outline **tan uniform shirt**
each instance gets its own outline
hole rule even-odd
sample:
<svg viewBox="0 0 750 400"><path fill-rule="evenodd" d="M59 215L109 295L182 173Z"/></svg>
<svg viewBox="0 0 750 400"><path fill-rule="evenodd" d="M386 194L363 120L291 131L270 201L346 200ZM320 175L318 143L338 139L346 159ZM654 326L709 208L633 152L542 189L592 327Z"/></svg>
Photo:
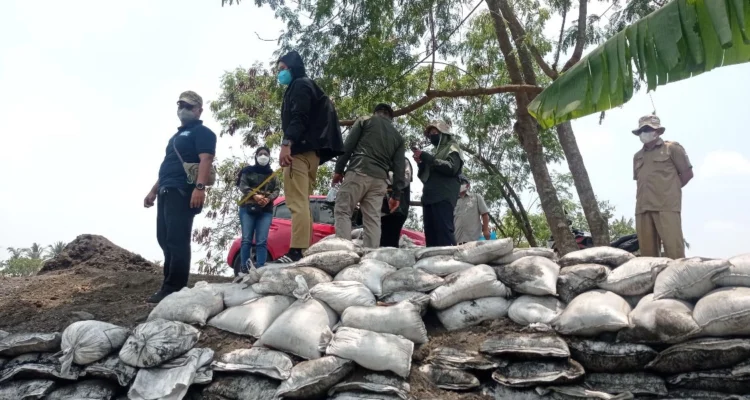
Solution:
<svg viewBox="0 0 750 400"><path fill-rule="evenodd" d="M652 211L663 212L681 212L682 185L680 175L688 171L692 166L684 148L678 142L663 141L659 139L656 145L648 151L645 147L636 153L634 157L634 178L637 182L636 209L636 214Z"/></svg>

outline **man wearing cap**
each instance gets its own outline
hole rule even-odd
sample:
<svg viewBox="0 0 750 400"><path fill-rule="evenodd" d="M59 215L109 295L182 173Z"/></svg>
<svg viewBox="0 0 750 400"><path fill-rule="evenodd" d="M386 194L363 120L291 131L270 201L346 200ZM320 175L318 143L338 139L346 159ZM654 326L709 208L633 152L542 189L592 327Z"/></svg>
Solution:
<svg viewBox="0 0 750 400"><path fill-rule="evenodd" d="M666 129L661 126L659 117L652 115L641 117L638 128L632 132L638 136L643 144L643 148L634 155L634 179L637 183L636 208L636 226L641 256L660 257L660 242L663 243L666 257L677 259L685 257L685 244L682 231L681 216L682 189L693 177L692 166L684 148L677 142L663 141L660 137Z"/></svg>
<svg viewBox="0 0 750 400"><path fill-rule="evenodd" d="M423 194L421 200L423 207L423 220L426 243L427 247L456 245L456 241L454 229L454 210L459 196L460 182L459 177L463 165L462 154L458 143L450 132L450 126L444 121L434 121L425 128L425 135L435 148L434 155L414 148L414 159L418 164L418 176L423 183Z"/></svg>
<svg viewBox="0 0 750 400"><path fill-rule="evenodd" d="M186 91L180 95L177 104L177 115L181 123L176 132L170 139L166 148L166 153L159 170L158 180L144 200L144 205L147 209L157 203L157 239L164 253L164 280L160 289L146 301L150 303L157 303L170 294L179 290L187 285L191 261L191 239L193 219L202 209L205 199L205 190L210 181L217 140L216 135L199 120L202 113L203 99L194 91ZM189 177L185 167L191 164L198 164L197 175Z"/></svg>
<svg viewBox="0 0 750 400"><path fill-rule="evenodd" d="M372 116L359 119L355 122L344 143L344 152L337 160L332 181L332 186L343 182L337 194L334 214L336 235L347 240L351 239L352 214L358 203L362 214L364 229L363 245L368 248L378 248L381 241L381 208L388 186L389 171L393 171L393 188L389 202L389 209L391 213L399 207L401 194L406 185L405 178L405 143L401 134L397 131L392 122L394 112L388 104L378 104L375 108Z"/></svg>
<svg viewBox="0 0 750 400"><path fill-rule="evenodd" d="M469 179L462 175L459 178L461 182L459 197L454 211L455 215L454 220L456 241L460 244L477 240L482 236L489 241L491 237L489 227L489 211L484 199L480 194L469 191L470 187Z"/></svg>

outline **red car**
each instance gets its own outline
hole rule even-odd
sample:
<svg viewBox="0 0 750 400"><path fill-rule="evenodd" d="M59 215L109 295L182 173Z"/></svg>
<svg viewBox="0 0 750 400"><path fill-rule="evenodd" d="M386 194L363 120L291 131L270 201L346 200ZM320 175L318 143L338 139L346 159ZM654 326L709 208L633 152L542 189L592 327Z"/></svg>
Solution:
<svg viewBox="0 0 750 400"><path fill-rule="evenodd" d="M273 218L269 233L267 244L269 262L278 258L287 253L290 247L291 227L291 213L286 205L284 197L279 197L274 202ZM326 201L326 196L310 196L310 206L313 219L313 233L312 244L335 233L334 222L334 204ZM227 262L237 273L240 269L240 250L242 237L234 239L228 253ZM424 246L425 238L422 233L404 229L401 233L411 239L416 245ZM353 217L353 228L358 228L362 224L358 209Z"/></svg>

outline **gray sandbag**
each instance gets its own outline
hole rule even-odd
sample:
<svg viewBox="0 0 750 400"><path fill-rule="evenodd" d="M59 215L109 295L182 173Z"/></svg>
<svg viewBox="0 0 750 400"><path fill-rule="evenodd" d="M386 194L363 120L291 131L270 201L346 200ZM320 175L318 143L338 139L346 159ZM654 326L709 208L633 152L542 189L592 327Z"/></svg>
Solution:
<svg viewBox="0 0 750 400"><path fill-rule="evenodd" d="M488 339L481 344L480 352L502 358L510 357L527 359L548 358L562 358L567 359L570 355L569 347L565 341L554 333L540 332L531 332L527 333L519 332L508 332Z"/></svg>
<svg viewBox="0 0 750 400"><path fill-rule="evenodd" d="M322 339L330 336L332 327L337 323L338 315L325 304L311 297L305 279L299 274L296 279L299 288L293 293L298 300L282 313L261 336L254 346L265 346L293 354L305 359L314 359L322 357L319 347Z"/></svg>
<svg viewBox="0 0 750 400"><path fill-rule="evenodd" d="M385 247L387 248L380 248L369 253L364 256L363 260L372 259L382 261L399 269L412 267L415 265L416 261L415 255L411 251L403 249L391 248Z"/></svg>
<svg viewBox="0 0 750 400"><path fill-rule="evenodd" d="M2 369L9 360L8 358L0 358L0 370L2 370Z"/></svg>
<svg viewBox="0 0 750 400"><path fill-rule="evenodd" d="M402 336L417 344L427 343L428 340L426 328L420 314L420 307L408 301L404 301L392 306L353 306L346 309L341 316L341 326L349 327L381 333L386 333Z"/></svg>
<svg viewBox="0 0 750 400"><path fill-rule="evenodd" d="M661 374L670 375L688 372L728 368L732 367L749 358L750 358L750 339L729 339L701 338L672 346L660 353L646 368Z"/></svg>
<svg viewBox="0 0 750 400"><path fill-rule="evenodd" d="M484 321L497 319L505 317L512 302L502 297L488 297L474 300L465 301L452 306L446 309L438 311L437 314L439 320L447 330L451 331L477 325Z"/></svg>
<svg viewBox="0 0 750 400"><path fill-rule="evenodd" d="M660 400L750 400L749 396L735 395L719 392L685 389L677 389L673 390L669 390L668 395L660 398Z"/></svg>
<svg viewBox="0 0 750 400"><path fill-rule="evenodd" d="M552 325L556 331L564 335L587 336L594 336L606 332L615 332L629 325L628 315L631 309L627 302L621 297L611 292L600 290L592 290L578 296L570 303L559 317L553 321Z"/></svg>
<svg viewBox="0 0 750 400"><path fill-rule="evenodd" d="M359 263L360 257L357 253L351 251L337 250L317 253L304 257L295 263L295 267L310 267L320 269L329 275L334 276L346 267Z"/></svg>
<svg viewBox="0 0 750 400"><path fill-rule="evenodd" d="M422 292L410 291L400 291L402 292L397 292L384 296L379 299L379 303L386 305L391 305L399 303L403 301L409 301L418 306L420 310L420 313L423 317L428 308L430 301L430 296Z"/></svg>
<svg viewBox="0 0 750 400"><path fill-rule="evenodd" d="M237 306L245 303L251 300L262 297L263 295L256 293L252 288L252 286L240 283L222 283L218 284L209 284L216 291L222 294L225 309Z"/></svg>
<svg viewBox="0 0 750 400"><path fill-rule="evenodd" d="M490 263L500 258L509 254L513 251L513 240L506 238L489 241L484 244L479 246L466 248L461 248L454 253L454 257L456 260L475 265Z"/></svg>
<svg viewBox="0 0 750 400"><path fill-rule="evenodd" d="M303 254L305 257L319 253L335 251L343 251L356 253L362 249L351 241L333 236L331 237L327 237L315 243L305 250Z"/></svg>
<svg viewBox="0 0 750 400"><path fill-rule="evenodd" d="M667 383L671 389L687 389L738 394L744 395L750 392L750 376L739 376L733 375L731 369L720 369L716 370L691 372L674 375L668 378Z"/></svg>
<svg viewBox="0 0 750 400"><path fill-rule="evenodd" d="M424 362L434 365L462 369L480 370L480 371L496 369L500 366L504 366L508 363L500 358L491 358L472 350L461 350L449 347L440 347L432 350Z"/></svg>
<svg viewBox="0 0 750 400"><path fill-rule="evenodd" d="M419 367L418 370L427 377L429 381L439 388L449 390L470 390L479 387L480 383L478 379L472 374L463 370L455 368L427 364Z"/></svg>
<svg viewBox="0 0 750 400"><path fill-rule="evenodd" d="M716 285L722 287L733 287L735 286L750 287L750 253L734 256L728 260L730 266L728 270L718 275L714 276L713 280Z"/></svg>
<svg viewBox="0 0 750 400"><path fill-rule="evenodd" d="M293 297L278 295L271 295L252 300L244 304L226 309L222 312L208 321L208 325L212 326L216 328L239 335L259 338L284 311L296 301Z"/></svg>
<svg viewBox="0 0 750 400"><path fill-rule="evenodd" d="M408 267L402 268L383 277L382 284L382 296L401 291L409 291L428 292L440 286L444 283L444 279L417 269Z"/></svg>
<svg viewBox="0 0 750 400"><path fill-rule="evenodd" d="M567 254L560 258L559 263L560 267L565 267L582 264L598 264L605 265L612 268L615 268L636 257L634 255L622 249L606 246L601 246L575 251Z"/></svg>
<svg viewBox="0 0 750 400"><path fill-rule="evenodd" d="M23 333L9 334L4 337L0 338L0 357L13 357L27 353L35 353L56 351L60 349L61 339L61 334L57 332L52 333Z"/></svg>
<svg viewBox="0 0 750 400"><path fill-rule="evenodd" d="M494 265L508 265L519 259L526 257L533 256L537 256L547 258L554 261L556 257L555 256L554 250L548 248L536 247L531 248L516 248L510 253L491 262Z"/></svg>
<svg viewBox="0 0 750 400"><path fill-rule="evenodd" d="M549 296L539 296L523 295L513 301L508 311L508 317L517 324L526 326L539 323L548 325L564 311L565 306L557 298Z"/></svg>
<svg viewBox="0 0 750 400"><path fill-rule="evenodd" d="M609 373L632 372L642 371L646 365L657 357L658 353L652 348L642 344L620 343L610 343L572 338L568 341L571 357L580 363L584 367L587 372L605 372Z"/></svg>
<svg viewBox="0 0 750 400"><path fill-rule="evenodd" d="M271 379L260 375L236 374L217 376L203 391L204 399L219 400L277 400L276 391L279 385L277 381Z"/></svg>
<svg viewBox="0 0 750 400"><path fill-rule="evenodd" d="M333 386L338 383L354 369L354 364L352 361L332 356L325 356L318 359L308 361L304 361L296 365L292 368L290 377L281 383L277 390L276 395L280 398L288 398L297 399L316 398L323 395Z"/></svg>
<svg viewBox="0 0 750 400"><path fill-rule="evenodd" d="M592 390L616 393L629 392L635 395L663 396L668 394L664 380L657 375L641 372L615 374L609 373L587 373L584 380L584 386Z"/></svg>
<svg viewBox="0 0 750 400"><path fill-rule="evenodd" d="M494 268L497 275L498 279L507 285L515 292L541 296L557 294L556 289L560 268L556 262L544 257L532 256L530 257L524 257L515 261L509 265Z"/></svg>
<svg viewBox="0 0 750 400"><path fill-rule="evenodd" d="M346 268L337 274L334 281L355 281L363 284L376 296L382 296L382 281L385 276L396 271L396 268L384 262L377 260L372 259L368 260L363 260L358 264Z"/></svg>
<svg viewBox="0 0 750 400"><path fill-rule="evenodd" d="M374 395L383 396L393 396L397 399L407 400L410 398L409 393L411 389L408 382L392 373L384 372L373 372L359 368L343 381L335 385L328 391L328 395L337 398L335 394L341 394L353 392L364 393L370 393L370 396ZM381 398L379 397L365 397L368 398Z"/></svg>
<svg viewBox="0 0 750 400"><path fill-rule="evenodd" d="M212 367L214 371L230 372L239 372L263 375L273 379L281 380L285 380L290 377L293 364L292 360L289 356L282 352L260 347L254 347L249 349L237 349L222 355L219 360L212 363Z"/></svg>
<svg viewBox="0 0 750 400"><path fill-rule="evenodd" d="M463 271L457 272L445 278L443 285L433 290L430 296L430 304L434 309L442 310L464 301L488 297L509 297L512 293L503 283L497 280L494 270L490 267L486 265L477 265Z"/></svg>
<svg viewBox="0 0 750 400"><path fill-rule="evenodd" d="M339 314L343 313L348 307L355 306L363 306L370 307L375 306L376 302L375 296L372 293L364 284L354 281L332 281L318 284L310 290L310 295L315 299L325 303Z"/></svg>
<svg viewBox="0 0 750 400"><path fill-rule="evenodd" d="M128 329L112 324L100 321L79 321L71 324L63 331L61 343L62 355L60 359L62 366L62 373L67 374L73 362L79 365L87 365L99 360L120 349L127 338L129 333Z"/></svg>
<svg viewBox="0 0 750 400"><path fill-rule="evenodd" d="M112 383L102 380L87 380L78 382L65 386L54 391L47 396L45 400L108 400L113 399L116 393L116 386Z"/></svg>
<svg viewBox="0 0 750 400"><path fill-rule="evenodd" d="M178 358L173 359L157 367L139 370L133 383L128 392L129 400L181 400L186 394L190 386L194 383L198 369L210 364L213 358L214 352L208 348L194 348Z"/></svg>
<svg viewBox="0 0 750 400"><path fill-rule="evenodd" d="M654 300L654 295L650 294L642 299L629 315L629 327L619 332L617 338L618 342L645 343L674 343L682 341L699 331L699 326L692 316L693 308L689 303L680 300L668 299Z"/></svg>
<svg viewBox="0 0 750 400"><path fill-rule="evenodd" d="M634 309L637 305L646 295L639 295L635 296L620 296L630 305L631 309Z"/></svg>
<svg viewBox="0 0 750 400"><path fill-rule="evenodd" d="M73 365L65 375L61 371L61 364L58 358L52 353L26 353L11 359L0 372L0 383L6 382L13 379L37 379L35 378L68 380L73 381L77 380L81 372L80 367Z"/></svg>
<svg viewBox="0 0 750 400"><path fill-rule="evenodd" d="M486 390L482 392L484 396L493 398L495 400L505 400L509 399L516 400L549 400L549 397L539 394L534 388L513 388L500 384L496 384Z"/></svg>
<svg viewBox="0 0 750 400"><path fill-rule="evenodd" d="M34 379L32 380L19 380L11 381L6 383L0 384L0 399L17 400L41 400L55 389L57 386L56 382L52 380L40 379Z"/></svg>
<svg viewBox="0 0 750 400"><path fill-rule="evenodd" d="M658 300L668 298L689 301L701 298L716 287L713 278L729 270L731 264L726 260L711 259L695 257L694 258L674 260L669 263L666 269L659 273L655 281L654 290L654 299Z"/></svg>
<svg viewBox="0 0 750 400"><path fill-rule="evenodd" d="M197 282L193 288L186 287L165 297L151 312L148 317L148 321L159 319L182 322L189 324L195 324L203 326L208 319L221 312L224 308L223 295L205 282Z"/></svg>
<svg viewBox="0 0 750 400"><path fill-rule="evenodd" d="M635 397L630 392L626 392L617 394L612 394L601 391L592 390L588 389L581 385L572 385L568 386L559 386L537 387L536 392L543 396L556 400L630 400Z"/></svg>
<svg viewBox="0 0 750 400"><path fill-rule="evenodd" d="M700 328L700 336L737 336L750 335L750 288L743 287L719 288L698 301L693 311L693 317Z"/></svg>
<svg viewBox="0 0 750 400"><path fill-rule="evenodd" d="M197 342L201 333L198 329L181 322L157 319L138 325L134 330L121 349L119 356L122 361L131 366L141 368L148 368L158 366L165 362L178 357L188 352Z"/></svg>
<svg viewBox="0 0 750 400"><path fill-rule="evenodd" d="M581 378L584 374L584 368L574 360L560 360L538 361L525 361L512 363L505 367L501 367L492 374L492 379L502 385L516 388L521 387L530 387L540 385L547 385L571 383Z"/></svg>
<svg viewBox="0 0 750 400"><path fill-rule="evenodd" d="M453 255L442 255L444 256L439 256L424 258L418 261L414 266L415 269L419 269L434 275L444 277L448 275L468 269L475 265L453 259Z"/></svg>
<svg viewBox="0 0 750 400"><path fill-rule="evenodd" d="M259 282L252 285L252 288L255 292L266 295L276 295L293 296L293 292L297 289L297 285L296 276L303 276L308 288L312 288L319 283L329 282L333 279L325 272L319 269L311 267L294 267L268 270L261 275ZM263 270L267 268L267 266L260 269Z"/></svg>
<svg viewBox="0 0 750 400"><path fill-rule="evenodd" d="M112 355L89 365L85 368L81 376L91 377L105 379L117 382L120 386L125 387L129 386L132 382L136 375L137 369L124 363L117 355Z"/></svg>
<svg viewBox="0 0 750 400"><path fill-rule="evenodd" d="M345 392L339 392L329 397L328 400L402 400L404 399L396 395L387 394L383 393L376 393L364 391L347 391Z"/></svg>
<svg viewBox="0 0 750 400"><path fill-rule="evenodd" d="M404 378L408 377L410 372L414 343L400 336L385 333L381 333L346 327L341 327L337 331L326 348L326 354L336 356L353 361L363 367L375 371L391 371Z"/></svg>
<svg viewBox="0 0 750 400"><path fill-rule="evenodd" d="M606 279L611 270L609 267L598 264L580 264L563 268L560 270L557 283L557 293L562 301L568 304L578 295L593 289L598 288L598 284Z"/></svg>
<svg viewBox="0 0 750 400"><path fill-rule="evenodd" d="M10 335L10 333L2 330L0 330L0 340Z"/></svg>
<svg viewBox="0 0 750 400"><path fill-rule="evenodd" d="M421 260L423 259L441 256L452 256L456 252L457 248L456 246L438 246L434 247L426 247L417 249L414 253L416 260Z"/></svg>
<svg viewBox="0 0 750 400"><path fill-rule="evenodd" d="M599 282L598 287L602 289L607 290L622 296L638 296L647 294L652 292L656 276L665 269L671 260L668 258L646 257L638 257L628 261L612 271L608 275L604 281Z"/></svg>

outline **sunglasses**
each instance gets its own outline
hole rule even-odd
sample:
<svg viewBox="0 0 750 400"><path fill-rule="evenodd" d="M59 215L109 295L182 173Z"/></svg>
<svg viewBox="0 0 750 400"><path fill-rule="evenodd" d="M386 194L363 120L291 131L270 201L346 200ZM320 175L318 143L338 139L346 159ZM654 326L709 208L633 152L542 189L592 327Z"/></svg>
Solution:
<svg viewBox="0 0 750 400"><path fill-rule="evenodd" d="M195 106L183 101L177 101L178 109L186 109L190 111L192 111Z"/></svg>

